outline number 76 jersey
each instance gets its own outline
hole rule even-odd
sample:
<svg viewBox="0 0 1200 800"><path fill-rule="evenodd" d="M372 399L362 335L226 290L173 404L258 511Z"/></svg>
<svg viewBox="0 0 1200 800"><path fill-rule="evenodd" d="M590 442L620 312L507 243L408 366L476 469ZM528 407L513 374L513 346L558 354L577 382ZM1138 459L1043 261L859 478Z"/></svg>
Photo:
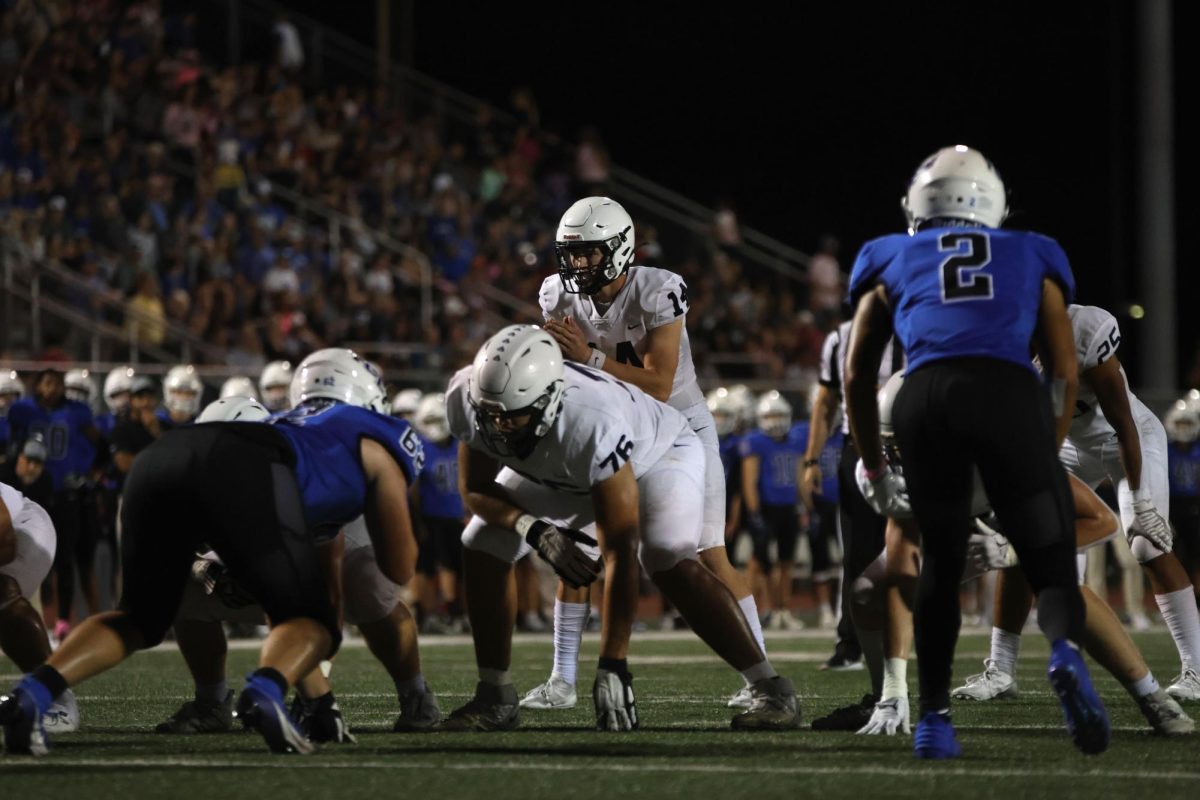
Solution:
<svg viewBox="0 0 1200 800"><path fill-rule="evenodd" d="M628 461L638 479L669 453L681 438L696 440L683 414L658 401L638 389L603 372L567 361L564 365L564 391L561 408L554 424L526 458L498 457L488 451L476 429L475 413L468 399L472 367L461 368L451 379L446 394L447 413L451 434L466 445L486 453L525 478L556 491L585 496L596 485L613 476Z"/></svg>
<svg viewBox="0 0 1200 800"><path fill-rule="evenodd" d="M560 320L567 315L575 319L589 344L605 353L605 357L641 368L647 348L646 336L652 329L686 318L688 307L687 286L679 275L667 270L642 266L632 266L627 271L627 281L604 314L599 313L590 297L581 293L565 293L560 276L552 275L545 279L539 292L539 302L544 318ZM697 381L686 324L680 338L679 357L668 402L671 407L683 411L705 401Z"/></svg>
<svg viewBox="0 0 1200 800"><path fill-rule="evenodd" d="M1011 362L1032 369L1030 343L1035 329L1044 279L1049 279L1060 286L1068 303L1074 294L1074 280L1065 254L1053 239L1031 232L980 227L946 227L923 229L914 235L894 234L870 241L861 248L853 267L850 284L850 301L854 305L876 285L883 284L890 303L896 336L903 345L910 372L931 361L967 357L987 357Z"/></svg>

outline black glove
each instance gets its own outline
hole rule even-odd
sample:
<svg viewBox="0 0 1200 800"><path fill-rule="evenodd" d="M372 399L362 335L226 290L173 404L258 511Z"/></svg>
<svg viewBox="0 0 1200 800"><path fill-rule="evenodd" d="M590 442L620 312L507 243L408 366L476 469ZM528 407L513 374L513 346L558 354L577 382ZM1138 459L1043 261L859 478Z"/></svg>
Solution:
<svg viewBox="0 0 1200 800"><path fill-rule="evenodd" d="M597 579L601 573L600 560L591 558L578 547L576 543L598 546L596 540L580 531L566 528L560 528L544 520L538 519L531 524L525 536L526 540L553 569L562 580L574 588L587 586Z"/></svg>
<svg viewBox="0 0 1200 800"><path fill-rule="evenodd" d="M253 605L257 602L254 597L244 590L233 580L223 563L204 558L198 558L193 562L192 573L193 579L201 584L206 594L214 596L230 609L238 609Z"/></svg>

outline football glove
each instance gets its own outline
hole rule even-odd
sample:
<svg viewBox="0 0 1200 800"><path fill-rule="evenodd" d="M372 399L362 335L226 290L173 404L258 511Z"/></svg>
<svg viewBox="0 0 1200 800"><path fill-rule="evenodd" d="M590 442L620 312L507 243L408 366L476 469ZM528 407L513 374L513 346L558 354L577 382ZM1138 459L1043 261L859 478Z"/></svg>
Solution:
<svg viewBox="0 0 1200 800"><path fill-rule="evenodd" d="M1156 508L1151 498L1145 497L1139 499L1134 498L1133 509L1135 518L1127 533L1131 542L1134 536L1142 536L1149 540L1153 545L1164 553L1171 552L1173 545L1171 528L1169 523Z"/></svg>
<svg viewBox="0 0 1200 800"><path fill-rule="evenodd" d="M906 487L903 477L892 470L886 462L874 479L868 476L863 462L860 458L856 463L855 472L856 482L865 500L875 512L885 517L902 518L910 518L912 514Z"/></svg>
<svg viewBox="0 0 1200 800"><path fill-rule="evenodd" d="M1014 553L1008 540L998 529L998 523L993 514L973 519L973 529L968 541L965 569L962 580L967 581L991 571L1014 566L1016 562Z"/></svg>
<svg viewBox="0 0 1200 800"><path fill-rule="evenodd" d="M222 562L201 557L195 560L192 567L192 576L203 588L206 595L214 596L230 609L238 609L255 604L257 600L235 582Z"/></svg>
<svg viewBox="0 0 1200 800"><path fill-rule="evenodd" d="M597 729L608 731L628 731L637 729L639 724L632 687L633 675L627 672L620 673L598 668L593 688L593 697L596 714Z"/></svg>
<svg viewBox="0 0 1200 800"><path fill-rule="evenodd" d="M601 572L601 561L588 556L577 544L585 544L594 547L598 545L596 540L578 530L559 527L545 520L537 519L531 523L525 537L526 541L537 551L540 557L547 561L562 580L574 588L579 588L589 585L598 578Z"/></svg>

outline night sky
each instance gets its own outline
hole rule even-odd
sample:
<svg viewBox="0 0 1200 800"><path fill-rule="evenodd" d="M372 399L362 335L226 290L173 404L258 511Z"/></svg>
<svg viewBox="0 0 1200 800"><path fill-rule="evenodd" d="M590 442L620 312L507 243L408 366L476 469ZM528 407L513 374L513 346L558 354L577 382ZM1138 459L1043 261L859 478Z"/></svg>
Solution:
<svg viewBox="0 0 1200 800"><path fill-rule="evenodd" d="M444 1L415 3L416 69L505 108L514 86L530 86L540 106L544 127L572 139L585 124L598 127L616 162L707 205L731 201L744 223L809 253L826 231L840 237L845 268L862 241L904 227L898 201L916 164L940 146L962 142L980 149L995 163L1010 190L1011 226L1041 231L1058 239L1073 262L1082 302L1104 305L1119 314L1138 298L1136 172L1136 19L1131 2L965 4L961 3L722 3L714 13L695 3L469 3ZM1189 226L1198 206L1186 176L1196 176L1196 161L1186 146L1176 146L1181 370L1190 363L1200 328L1190 302L1200 288L1187 261ZM1193 140L1195 47L1185 31L1195 27L1176 9L1176 142ZM320 4L307 10L373 45L374 2ZM1128 342L1137 342L1136 324L1122 316Z"/></svg>

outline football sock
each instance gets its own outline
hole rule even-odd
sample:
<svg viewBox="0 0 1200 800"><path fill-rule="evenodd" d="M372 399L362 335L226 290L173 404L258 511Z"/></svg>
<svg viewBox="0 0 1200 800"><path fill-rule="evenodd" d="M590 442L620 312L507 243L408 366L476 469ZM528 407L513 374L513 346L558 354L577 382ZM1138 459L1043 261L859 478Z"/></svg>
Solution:
<svg viewBox="0 0 1200 800"><path fill-rule="evenodd" d="M422 673L419 673L411 678L394 681L395 686L399 697L403 697L413 692L424 692L426 689L425 681Z"/></svg>
<svg viewBox="0 0 1200 800"><path fill-rule="evenodd" d="M273 688L274 699L282 704L287 693L288 683L280 672L270 667L262 667L252 672L247 683L255 683L268 692Z"/></svg>
<svg viewBox="0 0 1200 800"><path fill-rule="evenodd" d="M737 601L749 625L755 640L765 656L767 654L761 621L754 596L751 594Z"/></svg>
<svg viewBox="0 0 1200 800"><path fill-rule="evenodd" d="M68 684L65 678L53 667L47 664L43 664L32 671L30 675L50 692L51 702L67 690Z"/></svg>
<svg viewBox="0 0 1200 800"><path fill-rule="evenodd" d="M1144 677L1135 681L1123 682L1123 684L1132 697L1136 699L1152 694L1159 690L1159 685L1152 673L1148 671Z"/></svg>
<svg viewBox="0 0 1200 800"><path fill-rule="evenodd" d="M1200 653L1200 612L1198 612L1192 587L1188 587L1173 592L1154 595L1161 614L1175 642L1184 670L1197 667L1197 657Z"/></svg>
<svg viewBox="0 0 1200 800"><path fill-rule="evenodd" d="M997 627L993 627L991 635L990 658L1001 672L1011 676L1015 674L1015 667L1019 652L1022 634L1009 632Z"/></svg>
<svg viewBox="0 0 1200 800"><path fill-rule="evenodd" d="M627 660L623 658L619 659L601 656L598 661L598 670L602 670L614 673L623 676L629 675Z"/></svg>
<svg viewBox="0 0 1200 800"><path fill-rule="evenodd" d="M195 689L195 698L198 702L218 705L224 703L228 691L227 682L223 680L213 684L196 684Z"/></svg>
<svg viewBox="0 0 1200 800"><path fill-rule="evenodd" d="M778 674L768 660L765 660L747 669L740 672L747 685L751 685L757 681L777 677Z"/></svg>
<svg viewBox="0 0 1200 800"><path fill-rule="evenodd" d="M512 680L508 670L500 670L480 667L478 670L479 676L481 681L496 686L507 686L512 684Z"/></svg>
<svg viewBox="0 0 1200 800"><path fill-rule="evenodd" d="M907 698L908 692L906 679L907 665L907 659L896 657L890 657L885 660L883 667L883 683L880 698L884 700L899 698Z"/></svg>
<svg viewBox="0 0 1200 800"><path fill-rule="evenodd" d="M552 674L557 675L570 684L574 685L576 681L578 658L582 635L590 609L590 603L571 603L556 599L554 609L554 654Z"/></svg>
<svg viewBox="0 0 1200 800"><path fill-rule="evenodd" d="M863 658L869 672L871 685L871 693L878 698L881 694L883 681L883 630L870 630L862 628L856 628L858 641L863 654Z"/></svg>

